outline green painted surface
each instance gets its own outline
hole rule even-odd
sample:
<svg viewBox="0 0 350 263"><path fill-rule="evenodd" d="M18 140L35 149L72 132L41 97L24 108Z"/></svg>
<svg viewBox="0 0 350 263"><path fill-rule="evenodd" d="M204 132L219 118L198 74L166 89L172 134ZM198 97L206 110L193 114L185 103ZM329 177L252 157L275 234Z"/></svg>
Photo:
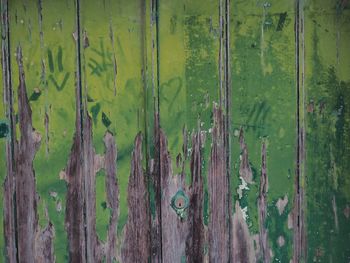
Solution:
<svg viewBox="0 0 350 263"><path fill-rule="evenodd" d="M205 136L203 174L206 181L210 151L213 103L220 103L219 53L220 49L219 0L197 1L158 1L158 18L151 21L151 1L109 0L104 1L80 0L80 14L82 34L86 33L88 41L82 39L83 95L87 102L87 109L93 121L93 143L97 154L104 154L103 135L109 130L115 135L118 152L116 165L120 194L120 214L118 232L120 237L127 218L127 188L134 138L139 131L145 132L145 149L144 168L150 169L150 160L154 158L153 139L154 115L159 103L160 125L167 137L174 173L180 174L183 167L176 165L178 158L185 160L185 172L188 177L190 171L191 133L200 128ZM262 141L267 141L268 206L266 223L273 262L289 262L293 255L293 229L288 227L288 218L292 213L295 185L297 146L297 111L298 110L295 29L295 1L245 1L231 0L229 28L230 42L231 105L230 114L232 204L238 199L245 214L252 238L259 233L259 225L257 199L260 185ZM299 63L300 71L305 73L299 96L301 128L305 130L305 157L302 168L301 186L306 192L304 204L305 209L307 249L306 262L346 262L350 256L349 248L350 180L349 172L350 146L350 55L348 45L350 41L350 21L349 4L345 1L300 1L305 28L300 34L301 57ZM74 39L76 11L74 1L42 0L42 40L40 34L38 2L17 0L9 2L12 73L16 110L17 102L18 70L14 51L18 45L22 45L28 95L33 113L33 126L42 134L42 143L34 161L38 193L41 197L38 208L41 226L46 224L44 208L48 206L48 214L56 229L55 250L57 262L67 262L67 240L64 225L66 183L59 179L59 172L67 165L75 129L75 88L76 52ZM96 176L96 226L99 237L104 241L110 212L106 207L105 174L102 170ZM246 185L239 176L240 155L239 130L243 129L253 175L253 183ZM0 178L3 183L5 175L5 138L0 138ZM286 207L280 216L276 203L285 196L289 199ZM0 125L5 124L5 105L0 103ZM0 224L0 247L4 248L3 225ZM188 151L183 154L184 132L188 142ZM209 210L205 199L204 219L207 224ZM48 138L45 129L45 112L48 117ZM281 236L286 241L281 247L277 241ZM117 73L115 77L114 56L116 60ZM44 61L44 76L41 59Z"/></svg>
<svg viewBox="0 0 350 263"><path fill-rule="evenodd" d="M12 74L15 102L17 101L18 74L18 68L15 55L15 51L18 45L22 46L27 93L29 98L40 90L41 96L29 102L32 109L33 126L41 135L41 146L34 159L34 166L38 192L40 199L38 206L39 221L42 226L46 225L44 209L47 205L49 217L55 227L56 234L55 243L55 251L57 262L63 262L67 260L67 239L64 225L65 211L65 201L66 183L59 179L59 172L65 168L68 159L73 138L75 124L75 46L72 34L75 29L74 12L74 3L59 1L50 0L42 2L42 22L43 42L40 41L40 31L38 2L18 1L11 1L9 6L10 14L10 31ZM45 112L49 117L48 129L48 140L46 139L45 120ZM42 73L42 59L45 65L45 74ZM63 85L66 74L70 75ZM57 89L56 82L61 88ZM64 10L63 13L57 10Z"/></svg>
<svg viewBox="0 0 350 263"><path fill-rule="evenodd" d="M160 27L159 34L159 56L160 72L159 103L160 125L168 139L168 148L171 156L174 175L179 175L182 171L182 164L177 165L177 160L184 160L184 171L188 180L190 176L190 162L192 147L191 134L200 129L205 140L203 150L203 161L202 168L205 185L205 191L207 191L206 181L208 170L211 140L212 116L213 105L220 103L219 92L220 87L219 80L219 18L218 14L219 6L219 1L209 1L205 6L197 1L161 1L159 9L159 23ZM205 204L204 219L206 224L208 219L208 207L204 199ZM183 152L183 144L187 144L187 152Z"/></svg>
<svg viewBox="0 0 350 263"><path fill-rule="evenodd" d="M350 256L349 241L350 237L349 210L350 197L349 193L350 185L349 163L350 157L350 114L349 110L350 104L350 54L349 50L350 30L350 18L349 7L346 2L338 1L310 1L305 4L305 97L306 154L307 159L305 167L305 179L307 206L307 218L308 262L347 262Z"/></svg>
<svg viewBox="0 0 350 263"><path fill-rule="evenodd" d="M261 149L263 140L267 141L267 173L268 181L267 204L267 219L265 223L268 230L269 247L271 248L273 262L288 262L292 257L292 249L293 245L292 230L288 229L287 219L293 205L296 147L297 138L296 113L297 102L295 76L294 2L290 1L233 1L231 8L231 54L232 94L231 124L232 146L232 174L234 187L233 200L239 199L241 208L246 210L247 221L251 234L258 234L259 228L257 198L259 193L261 169ZM253 174L253 183L247 185L239 175L240 154L239 131L242 127L248 150L249 160ZM282 215L277 212L276 201L286 195L288 199L288 203ZM282 247L278 247L277 240L281 235L286 241ZM242 195L238 195L238 189L242 189Z"/></svg>
<svg viewBox="0 0 350 263"><path fill-rule="evenodd" d="M144 90L141 71L143 59L141 41L143 26L141 22L141 1L127 1L123 0L113 1L105 1L83 0L81 4L81 23L83 32L85 31L88 38L89 46L83 49L83 87L86 86L87 94L83 94L88 98L88 110L93 119L93 130L94 146L97 153L103 154L104 148L103 137L107 130L111 131L116 138L117 152L117 175L120 192L120 216L118 226L120 232L127 220L127 186L130 173L131 155L134 145L134 139L138 132L145 130ZM97 230L100 237L105 237L110 212L102 207L105 201L104 180L104 172L97 177L96 201L97 213ZM117 75L115 80L114 56L116 60Z"/></svg>

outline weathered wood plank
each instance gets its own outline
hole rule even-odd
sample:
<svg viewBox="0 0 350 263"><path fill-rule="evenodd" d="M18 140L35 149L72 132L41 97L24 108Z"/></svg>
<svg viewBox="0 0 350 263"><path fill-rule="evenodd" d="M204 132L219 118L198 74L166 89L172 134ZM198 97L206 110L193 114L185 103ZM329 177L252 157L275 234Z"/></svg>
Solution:
<svg viewBox="0 0 350 263"><path fill-rule="evenodd" d="M72 35L74 31L74 2L60 2L47 0L34 2L22 1L10 1L10 30L11 50L15 50L19 43L22 48L24 68L26 75L26 83L29 100L32 111L33 125L42 136L42 143L33 161L35 170L37 190L41 198L38 204L39 224L44 229L47 222L45 212L47 206L48 216L55 228L56 237L54 241L56 258L59 261L65 261L67 253L67 239L64 229L64 195L66 191L65 183L59 180L58 173L65 165L69 152L74 130L75 111L74 107L75 97L74 80L75 62L74 41ZM18 75L17 68L13 61L12 71L14 77ZM18 86L18 77L13 78L14 87ZM12 53L12 62L15 57ZM51 10L57 10L51 14Z"/></svg>
<svg viewBox="0 0 350 263"><path fill-rule="evenodd" d="M14 130L13 92L11 78L11 61L9 39L9 10L8 1L1 1L1 32L2 38L1 45L2 51L1 55L2 61L2 68L1 75L3 87L1 94L2 103L1 106L2 109L0 114L3 118L2 126L2 140L7 139L6 142L1 141L4 147L2 153L1 164L4 172L1 176L2 181L4 181L2 192L3 201L3 213L1 218L4 226L2 233L3 233L0 246L5 248L2 257L10 262L15 262L16 258L16 246L15 223L15 198L13 194L15 188L13 171L14 167L14 137L15 128Z"/></svg>
<svg viewBox="0 0 350 263"><path fill-rule="evenodd" d="M113 198L118 198L118 205L120 212L117 224L106 234L106 227L109 223L110 212L108 203L116 200L107 201L105 193L110 186L104 183L108 175L103 170L96 175L96 190L94 199L96 203L96 222L92 222L96 227L98 238L102 244L112 237L117 239L115 226L118 226L118 236L119 242L115 242L113 248L114 252L105 259L109 262L118 261L130 261L137 258L147 261L148 245L140 243L148 241L148 231L143 230L143 224L133 225L140 230L132 229L141 235L139 245L144 247L137 250L126 235L130 235L130 226L128 222L139 215L140 209L136 205L128 206L129 202L136 204L131 201L136 190L128 191L136 178L135 169L143 169L144 162L140 164L141 159L133 160L132 153L136 154L143 153L141 134L134 145L133 138L140 132L144 133L145 125L144 83L142 74L144 59L143 43L144 31L141 17L144 11L144 1L104 1L80 0L81 36L82 88L85 109L92 118L92 143L97 153L101 153L103 149L103 137L106 132L112 134L116 141L118 156L114 163L117 167L119 193ZM142 217L148 225L148 210L147 206L140 210L146 212ZM144 187L148 187L146 180ZM126 223L128 228L123 228ZM131 252L133 257L129 258ZM148 201L147 196L144 202Z"/></svg>
<svg viewBox="0 0 350 263"><path fill-rule="evenodd" d="M349 85L350 56L347 44L350 40L349 5L347 1L259 1L217 0L199 1L119 0L115 1L71 0L67 1L41 0L34 2L23 0L10 1L1 0L2 67L1 78L3 85L0 109L0 163L0 178L4 180L3 201L3 239L0 244L8 262L306 262L344 262L350 257L350 251L347 245L350 239L349 150Z"/></svg>
<svg viewBox="0 0 350 263"><path fill-rule="evenodd" d="M275 1L231 1L230 41L232 85L231 98L231 131L232 141L231 145L232 163L233 193L236 204L234 210L234 221L242 216L241 224L249 229L249 235L245 234L245 229L239 237L233 236L233 254L240 258L240 262L244 262L244 253L237 256L243 248L242 240L246 240L246 251L253 249L251 258L252 262L270 262L274 261L289 262L293 257L292 253L293 245L293 231L288 228L288 214L291 214L294 202L290 201L278 210L279 200L293 200L295 193L294 180L297 168L296 160L297 154L297 103L295 59L296 59L294 26L295 16L295 7L293 1ZM233 222L233 229L240 229ZM268 189L264 184L268 177ZM266 147L262 155L262 147Z"/></svg>
<svg viewBox="0 0 350 263"><path fill-rule="evenodd" d="M41 48L37 50L35 61L36 77L35 82L39 90L38 99L32 103L36 113L35 122L43 137L42 145L35 160L35 169L37 176L37 182L38 190L41 196L40 211L44 211L46 205L49 217L55 228L55 255L57 263L67 261L68 257L68 243L65 223L66 199L66 183L59 178L59 174L68 161L75 130L75 109L76 101L75 96L76 92L75 85L76 80L75 43L73 36L75 30L75 10L74 1L64 1L44 0L31 4L38 15L38 20L31 23L39 26L36 32L38 35L37 42L31 43Z"/></svg>
<svg viewBox="0 0 350 263"><path fill-rule="evenodd" d="M142 134L140 133L136 136L134 149L132 154L131 171L128 188L128 205L129 209L128 214L128 219L125 228L125 234L122 246L122 253L121 251L122 262L148 262L150 258L150 243L151 239L150 226L150 206L148 194L148 187L147 178L143 170L142 163L142 158L143 154L142 147Z"/></svg>
<svg viewBox="0 0 350 263"><path fill-rule="evenodd" d="M200 2L176 1L160 1L158 8L157 63L159 71L157 76L159 83L158 89L159 115L159 142L155 147L165 147L160 149L160 162L155 164L160 166L161 192L162 258L164 262L195 261L201 262L209 259L205 248L209 246L205 228L209 221L216 218L209 219L207 180L211 140L209 139L212 128L212 120L213 103L220 103L219 58L220 49L219 1L212 1L203 6ZM176 199L183 207L176 207ZM212 206L211 209L214 215L216 206ZM228 255L228 242L225 247ZM218 176L227 177L225 173ZM217 189L210 194L216 194ZM186 241L187 245L183 246Z"/></svg>
<svg viewBox="0 0 350 263"><path fill-rule="evenodd" d="M307 262L345 262L349 260L350 252L348 244L350 239L349 216L349 205L350 201L349 190L349 161L350 156L349 141L350 116L349 112L350 100L349 92L350 86L350 57L348 45L350 37L350 14L348 1L306 1L304 5L304 27L302 32L303 50L302 54L304 63L300 65L304 71L303 88L304 103L303 107L305 136L305 149L306 161L304 165L304 176L303 184L306 189L306 200Z"/></svg>
<svg viewBox="0 0 350 263"><path fill-rule="evenodd" d="M209 203L210 210L208 227L209 257L209 262L230 262L230 224L231 216L230 218L229 183L227 176L227 158L226 160L227 149L226 138L228 137L225 117L223 109L214 107L213 117L214 121L212 133L212 146L209 164L208 181Z"/></svg>

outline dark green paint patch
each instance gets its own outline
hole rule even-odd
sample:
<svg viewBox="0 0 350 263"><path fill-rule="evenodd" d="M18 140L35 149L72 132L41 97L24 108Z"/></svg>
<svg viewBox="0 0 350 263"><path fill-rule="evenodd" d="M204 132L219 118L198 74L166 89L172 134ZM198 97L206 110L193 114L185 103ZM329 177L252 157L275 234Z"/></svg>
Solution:
<svg viewBox="0 0 350 263"><path fill-rule="evenodd" d="M279 19L278 24L276 30L277 31L282 31L287 17L287 12L283 12L285 13L282 13L279 15Z"/></svg>
<svg viewBox="0 0 350 263"><path fill-rule="evenodd" d="M35 90L34 90L29 99L29 101L37 101L39 97L40 97L42 93L41 90L37 89Z"/></svg>
<svg viewBox="0 0 350 263"><path fill-rule="evenodd" d="M103 112L102 113L102 121L103 125L107 128L111 125L111 122L107 115Z"/></svg>
<svg viewBox="0 0 350 263"><path fill-rule="evenodd" d="M61 46L60 45L58 49L57 58L58 68L59 72L62 72L63 70L62 58L63 54L62 56L63 51Z"/></svg>
<svg viewBox="0 0 350 263"><path fill-rule="evenodd" d="M54 72L54 68L53 55L51 49L48 49L48 59L49 69L52 74Z"/></svg>
<svg viewBox="0 0 350 263"><path fill-rule="evenodd" d="M95 105L90 108L90 113L91 111L93 121L96 126L97 123L97 117L100 111L101 107L100 103L96 103Z"/></svg>
<svg viewBox="0 0 350 263"><path fill-rule="evenodd" d="M104 210L107 209L107 204L104 200L104 202L101 202L100 206L101 204L101 206Z"/></svg>
<svg viewBox="0 0 350 263"><path fill-rule="evenodd" d="M9 128L8 124L4 121L0 121L0 138L4 138L8 136L9 134Z"/></svg>

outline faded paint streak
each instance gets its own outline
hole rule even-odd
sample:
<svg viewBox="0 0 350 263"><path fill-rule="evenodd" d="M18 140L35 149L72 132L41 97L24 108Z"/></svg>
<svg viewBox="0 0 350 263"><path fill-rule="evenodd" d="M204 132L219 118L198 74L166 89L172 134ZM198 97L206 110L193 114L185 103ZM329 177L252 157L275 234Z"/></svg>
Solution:
<svg viewBox="0 0 350 263"><path fill-rule="evenodd" d="M259 222L259 229L260 227L259 235L260 253L259 257L264 263L268 263L271 261L270 252L268 241L268 232L266 228L265 229L265 224L267 216L267 199L268 185L268 181L266 165L266 145L263 141L262 148L262 163L260 183L260 189L258 199Z"/></svg>
<svg viewBox="0 0 350 263"><path fill-rule="evenodd" d="M140 132L135 138L134 149L132 154L131 169L131 173L129 178L128 191L128 205L129 209L127 222L125 227L125 231L121 254L122 258L122 262L126 263L139 262L148 262L150 255L150 236L149 213L149 202L146 178L142 166L142 136Z"/></svg>
<svg viewBox="0 0 350 263"><path fill-rule="evenodd" d="M229 235L230 223L229 194L229 185L227 176L226 151L226 136L229 136L224 132L226 131L224 114L221 108L214 106L213 113L213 117L214 123L212 131L212 145L209 164L208 181L209 203L210 210L208 230L209 246L209 262L228 262L230 254Z"/></svg>

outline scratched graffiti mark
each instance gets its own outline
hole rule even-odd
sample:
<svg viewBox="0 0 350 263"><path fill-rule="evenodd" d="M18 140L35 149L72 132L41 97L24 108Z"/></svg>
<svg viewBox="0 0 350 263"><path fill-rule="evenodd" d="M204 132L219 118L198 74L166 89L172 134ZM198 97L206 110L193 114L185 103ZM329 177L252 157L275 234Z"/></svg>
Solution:
<svg viewBox="0 0 350 263"><path fill-rule="evenodd" d="M65 73L64 74L62 79L60 76L61 81L57 80L58 79L54 76L55 70L55 66L53 53L51 49L48 49L47 53L48 57L48 61L50 73L51 73L48 78L52 83L55 87L57 91L62 91L67 83L68 80L70 76L70 72L66 72L64 73L63 60L63 50L61 46L59 46L57 52L56 56L57 68L60 75Z"/></svg>
<svg viewBox="0 0 350 263"><path fill-rule="evenodd" d="M162 99L162 103L164 103L168 104L168 109L170 112L173 108L175 102L178 97L180 92L183 85L183 82L181 77L174 77L165 82L161 84L160 93Z"/></svg>
<svg viewBox="0 0 350 263"><path fill-rule="evenodd" d="M88 66L91 70L90 74L92 75L96 75L100 77L102 76L102 74L107 72L109 68L115 67L114 66L112 58L113 54L108 50L110 49L105 49L102 39L100 39L100 45L98 49L91 47L91 51L97 56L97 60L91 57L89 59Z"/></svg>
<svg viewBox="0 0 350 263"><path fill-rule="evenodd" d="M246 132L247 131L251 130L259 136L261 136L264 131L266 127L266 119L271 109L270 108L266 101L261 101L263 102L258 102L256 103L252 106L245 106L240 108L241 114L247 116L246 122L242 123L231 123L234 125L238 127L244 127Z"/></svg>

